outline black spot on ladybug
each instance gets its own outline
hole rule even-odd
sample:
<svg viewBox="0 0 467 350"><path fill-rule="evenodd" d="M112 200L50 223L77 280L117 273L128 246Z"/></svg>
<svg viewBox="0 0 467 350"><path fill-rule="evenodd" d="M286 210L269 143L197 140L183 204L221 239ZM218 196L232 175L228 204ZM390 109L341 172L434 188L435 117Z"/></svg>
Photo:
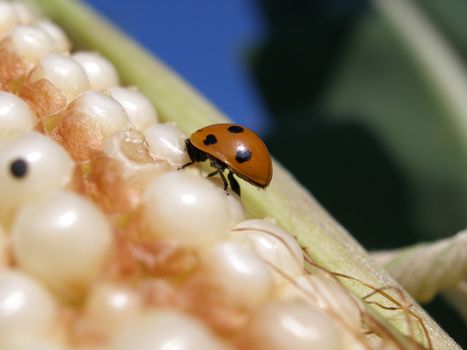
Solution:
<svg viewBox="0 0 467 350"><path fill-rule="evenodd" d="M10 165L10 171L12 175L16 178L22 178L26 176L28 171L28 165L25 160L21 159L17 159L13 161L12 161Z"/></svg>
<svg viewBox="0 0 467 350"><path fill-rule="evenodd" d="M227 130L232 133L242 133L244 130L241 126L235 125L231 126L227 129Z"/></svg>
<svg viewBox="0 0 467 350"><path fill-rule="evenodd" d="M250 150L246 148L241 148L243 149L238 149L236 153L236 157L235 158L238 163L242 163L247 161L250 160L252 155Z"/></svg>
<svg viewBox="0 0 467 350"><path fill-rule="evenodd" d="M209 145L216 144L217 142L217 138L212 134L208 134L204 140L203 141L204 145Z"/></svg>

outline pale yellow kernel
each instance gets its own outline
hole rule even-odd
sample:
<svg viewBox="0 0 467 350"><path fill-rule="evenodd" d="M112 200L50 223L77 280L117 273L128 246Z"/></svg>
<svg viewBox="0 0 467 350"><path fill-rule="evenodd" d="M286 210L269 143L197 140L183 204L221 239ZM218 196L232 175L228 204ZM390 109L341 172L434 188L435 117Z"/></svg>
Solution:
<svg viewBox="0 0 467 350"><path fill-rule="evenodd" d="M203 248L226 238L231 219L225 192L206 179L186 171L177 171L164 174L156 178L145 191L142 198L142 225L145 233L154 239L164 239L176 242L185 246Z"/></svg>
<svg viewBox="0 0 467 350"><path fill-rule="evenodd" d="M39 201L26 205L19 214L12 227L13 249L14 255L20 267L38 278L54 290L59 296L70 299L80 297L97 277L107 260L112 244L112 229L107 219L97 207L86 199L73 193L63 191L46 196Z"/></svg>

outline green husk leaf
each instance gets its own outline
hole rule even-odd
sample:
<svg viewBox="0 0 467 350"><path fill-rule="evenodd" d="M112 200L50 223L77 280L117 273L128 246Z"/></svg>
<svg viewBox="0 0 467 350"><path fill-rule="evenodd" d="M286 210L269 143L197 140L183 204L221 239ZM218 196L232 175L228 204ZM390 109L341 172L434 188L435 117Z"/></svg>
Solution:
<svg viewBox="0 0 467 350"><path fill-rule="evenodd" d="M375 146L382 148L380 154L390 164L386 167L375 169L393 171L398 186L397 203L392 206L389 197L385 208L386 197L381 199L379 210L387 209L380 222L368 220L375 227L382 226L388 243L402 241L406 244L416 239L431 240L445 237L449 233L466 226L467 196L467 100L467 73L462 58L440 30L439 25L417 4L425 1L399 0L373 0L367 12L362 13L348 38L348 44L339 56L340 63L329 79L318 104L326 118L326 122L333 125L354 125L367 132L375 141ZM377 241L375 232L368 232L362 223L362 231L357 233L369 242ZM356 207L372 207L374 203L357 201ZM438 7L449 8L444 2L438 2ZM365 187L364 183L356 181L356 186ZM373 163L367 166L372 171ZM362 188L362 197L367 193ZM381 225L387 219L389 224Z"/></svg>
<svg viewBox="0 0 467 350"><path fill-rule="evenodd" d="M467 255L465 254L467 247L467 231L463 231L451 237L427 243L423 243L399 249L372 253L373 257L418 301L424 303L429 302L439 293L454 288L463 282L467 277Z"/></svg>
<svg viewBox="0 0 467 350"><path fill-rule="evenodd" d="M226 121L226 117L166 66L132 41L102 18L79 2L68 0L30 0L31 3L37 5L41 11L62 26L77 47L98 51L112 61L117 68L124 83L137 86L154 103L162 119L176 122L185 132L190 133L198 128L212 123ZM327 269L349 275L375 287L398 285L390 276L380 270L361 247L316 201L309 192L305 189L284 169L274 161L274 177L271 185L265 192L242 183L243 200L251 215L275 217L278 223L295 236L302 246L314 261ZM405 293L403 299L414 304L413 309L419 314L428 330L434 349L459 349L455 342ZM405 316L398 312L388 311L375 307L373 311L384 318L395 328L405 334L409 334ZM354 281L342 280L356 295L363 296L371 291ZM418 326L415 336L422 344L427 345L425 338ZM397 293L387 292L396 299L401 299ZM387 304L387 300L379 298L380 302ZM404 340L399 338L403 344Z"/></svg>

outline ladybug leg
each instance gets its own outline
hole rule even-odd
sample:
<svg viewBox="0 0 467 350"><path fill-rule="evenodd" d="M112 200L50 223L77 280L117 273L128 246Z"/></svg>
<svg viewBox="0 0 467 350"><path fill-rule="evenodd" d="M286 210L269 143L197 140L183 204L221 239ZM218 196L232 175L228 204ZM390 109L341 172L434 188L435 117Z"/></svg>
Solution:
<svg viewBox="0 0 467 350"><path fill-rule="evenodd" d="M189 162L185 164L181 167L180 167L176 170L182 170L191 165L195 163L196 162L190 161L192 162Z"/></svg>
<svg viewBox="0 0 467 350"><path fill-rule="evenodd" d="M214 159L211 159L211 166L215 168L216 170L216 172L211 174L213 175L216 173L218 173L222 180L224 185L224 190L226 193L226 195L229 195L228 188L229 184L223 172L226 166ZM208 177L211 175L210 173Z"/></svg>
<svg viewBox="0 0 467 350"><path fill-rule="evenodd" d="M224 190L228 196L229 194L228 190L227 192L228 186L228 182L223 172L224 169L223 166L216 161L212 160L211 162L211 166L217 169L216 170L216 171L208 175L208 177L213 176L218 173L220 176L223 182L224 186Z"/></svg>
<svg viewBox="0 0 467 350"><path fill-rule="evenodd" d="M206 177L211 177L216 175L216 174L220 171L216 170L212 172L207 175Z"/></svg>
<svg viewBox="0 0 467 350"><path fill-rule="evenodd" d="M230 171L229 170L228 177L228 181L229 179L230 186L233 192L236 193L240 198L240 186L238 182L234 177L234 174Z"/></svg>
<svg viewBox="0 0 467 350"><path fill-rule="evenodd" d="M226 178L225 177L225 176L222 171L218 171L219 174L224 184L224 190L228 196L229 194L229 193L227 189L228 189L228 182Z"/></svg>

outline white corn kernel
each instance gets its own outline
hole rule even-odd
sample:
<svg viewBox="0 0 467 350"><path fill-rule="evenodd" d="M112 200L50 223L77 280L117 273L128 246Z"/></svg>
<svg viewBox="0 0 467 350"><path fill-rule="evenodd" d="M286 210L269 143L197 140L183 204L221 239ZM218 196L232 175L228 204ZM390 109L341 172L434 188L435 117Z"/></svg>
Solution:
<svg viewBox="0 0 467 350"><path fill-rule="evenodd" d="M230 226L233 226L241 222L246 219L246 214L245 209L241 200L237 195L232 194L228 196L227 197L227 201L229 208L231 221L230 222ZM222 184L222 188L223 190L223 186Z"/></svg>
<svg viewBox="0 0 467 350"><path fill-rule="evenodd" d="M30 82L34 82L43 79L50 81L58 91L64 95L68 102L83 92L89 89L89 81L83 68L69 56L57 53L52 53L43 57L34 69L32 70L28 79Z"/></svg>
<svg viewBox="0 0 467 350"><path fill-rule="evenodd" d="M135 88L115 87L109 90L111 94L123 107L128 115L133 127L139 131L143 132L152 125L158 122L158 119L156 111L149 99Z"/></svg>
<svg viewBox="0 0 467 350"><path fill-rule="evenodd" d="M288 299L293 298L299 298L325 310L339 316L348 326L354 327L354 329L359 329L361 324L361 312L360 305L357 299L347 291L333 278L327 275L321 274L313 274L299 277L283 291L282 298Z"/></svg>
<svg viewBox="0 0 467 350"><path fill-rule="evenodd" d="M41 29L33 26L21 25L13 28L8 35L13 51L21 59L27 70L31 69L41 58L54 51L54 43L51 37Z"/></svg>
<svg viewBox="0 0 467 350"><path fill-rule="evenodd" d="M144 135L137 131L133 130L124 130L112 134L106 141L103 146L104 153L110 158L117 160L124 165L122 170L128 172L128 177L134 176L140 173L148 173L148 177L154 177L150 174L158 174L171 170L169 163L161 159L154 159L151 155L147 147Z"/></svg>
<svg viewBox="0 0 467 350"><path fill-rule="evenodd" d="M27 132L19 137L0 143L0 194L0 219L7 227L18 209L23 205L51 192L67 187L71 182L75 166L73 161L62 147L49 138L36 132Z"/></svg>
<svg viewBox="0 0 467 350"><path fill-rule="evenodd" d="M371 334L364 337L358 335L358 333L353 334L349 333L343 333L343 339L344 344L343 348L346 350L366 350L370 349L375 350L401 350L401 345L383 338L375 334ZM415 346L416 349L420 346Z"/></svg>
<svg viewBox="0 0 467 350"><path fill-rule="evenodd" d="M219 289L217 292L221 293L235 304L240 305L249 309L256 308L272 296L274 281L270 272L263 260L247 247L238 244L234 242L222 242L214 247L203 259L203 271L208 279L212 278Z"/></svg>
<svg viewBox="0 0 467 350"><path fill-rule="evenodd" d="M109 331L115 331L123 324L127 322L131 322L134 318L142 312L142 302L137 293L133 290L125 285L112 283L103 283L94 287L88 297L85 308L86 317L102 327Z"/></svg>
<svg viewBox="0 0 467 350"><path fill-rule="evenodd" d="M28 336L45 334L51 332L55 326L57 312L55 303L49 292L33 279L21 272L13 270L4 270L0 272L0 340L17 335L26 337Z"/></svg>
<svg viewBox="0 0 467 350"><path fill-rule="evenodd" d="M246 219L247 215L242 201L240 197L236 194L234 194L229 188L229 195L226 196L227 203L229 208L230 216L231 219L229 227L233 227ZM214 176L209 178L216 186L224 191L224 184L220 176Z"/></svg>
<svg viewBox="0 0 467 350"><path fill-rule="evenodd" d="M103 143L105 139L115 132L127 129L129 125L128 117L122 106L113 98L103 93L94 91L87 91L79 96L69 104L64 113L64 117L56 132L59 136L59 141L70 153L74 159L81 160L88 160L94 152L100 151Z"/></svg>
<svg viewBox="0 0 467 350"><path fill-rule="evenodd" d="M108 95L94 91L88 91L73 101L69 109L76 113L80 113L83 117L88 119L96 124L104 137L108 137L115 132L127 129L129 123L127 114L117 101Z"/></svg>
<svg viewBox="0 0 467 350"><path fill-rule="evenodd" d="M225 348L210 332L201 322L187 315L174 311L153 311L129 324L116 336L111 347L112 350L132 350L136 349L141 350L167 349L182 350L221 350Z"/></svg>
<svg viewBox="0 0 467 350"><path fill-rule="evenodd" d="M71 350L71 349L57 341L55 341L49 337L45 336L25 336L24 334L19 336L17 335L7 337L0 340L0 349L17 350Z"/></svg>
<svg viewBox="0 0 467 350"><path fill-rule="evenodd" d="M126 130L112 134L106 141L103 146L103 153L91 159L89 178L93 180L100 195L99 200L109 212L121 212L130 211L136 208L139 204L141 196L144 190L154 178L161 174L171 170L170 164L163 160L153 160L149 153L144 135L135 130Z"/></svg>
<svg viewBox="0 0 467 350"><path fill-rule="evenodd" d="M339 327L335 327L335 322L324 314L319 309L314 308L303 302L292 300L286 301L273 301L253 316L253 320L247 327L244 337L241 348L247 350L290 350L288 349L301 350L317 349L324 350L338 350L342 349L342 341Z"/></svg>
<svg viewBox="0 0 467 350"><path fill-rule="evenodd" d="M50 36L53 41L54 45L54 52L68 52L71 48L71 44L63 30L53 22L49 20L41 20L35 25L41 29Z"/></svg>
<svg viewBox="0 0 467 350"><path fill-rule="evenodd" d="M96 90L101 90L113 88L119 84L119 80L117 72L112 63L96 52L90 52L80 51L73 54L72 58L80 64L84 69L89 80L91 89Z"/></svg>
<svg viewBox="0 0 467 350"><path fill-rule="evenodd" d="M33 128L37 122L37 119L26 103L21 99L15 95L6 92L0 91L0 139L19 134L33 129Z"/></svg>
<svg viewBox="0 0 467 350"><path fill-rule="evenodd" d="M71 192L57 192L43 198L35 203L31 203L22 209L12 227L13 249L14 255L20 267L46 283L60 295L71 298L78 297L84 292L99 273L107 260L112 244L112 229L103 213L93 204L84 198Z"/></svg>
<svg viewBox="0 0 467 350"><path fill-rule="evenodd" d="M11 3L2 1L0 3L0 38L3 38L8 31L15 26L18 22L18 18L14 8Z"/></svg>
<svg viewBox="0 0 467 350"><path fill-rule="evenodd" d="M203 248L207 245L226 239L230 221L230 214L225 192L206 179L186 171L177 171L163 174L155 179L144 192L142 198L142 226L145 233L152 239L158 238L177 242L185 246Z"/></svg>
<svg viewBox="0 0 467 350"><path fill-rule="evenodd" d="M190 161L186 151L185 141L187 138L185 134L173 123L164 123L162 124L155 124L146 129L144 132L149 148L151 156L155 159L160 159L168 161L174 169L178 169Z"/></svg>
<svg viewBox="0 0 467 350"><path fill-rule="evenodd" d="M6 234L2 226L0 226L0 271L4 269L7 265L8 261L8 251L7 253L8 246L8 242Z"/></svg>
<svg viewBox="0 0 467 350"><path fill-rule="evenodd" d="M288 280L284 280L283 274L291 278L297 277L303 274L304 268L304 260L302 250L292 236L270 221L257 219L244 221L232 228L232 239L237 242L251 245L260 257L272 265L272 270L278 281L283 284L289 284Z"/></svg>
<svg viewBox="0 0 467 350"><path fill-rule="evenodd" d="M33 9L29 6L22 2L18 1L14 1L10 3L15 13L18 23L22 25L29 25L33 23L36 19L37 16Z"/></svg>

